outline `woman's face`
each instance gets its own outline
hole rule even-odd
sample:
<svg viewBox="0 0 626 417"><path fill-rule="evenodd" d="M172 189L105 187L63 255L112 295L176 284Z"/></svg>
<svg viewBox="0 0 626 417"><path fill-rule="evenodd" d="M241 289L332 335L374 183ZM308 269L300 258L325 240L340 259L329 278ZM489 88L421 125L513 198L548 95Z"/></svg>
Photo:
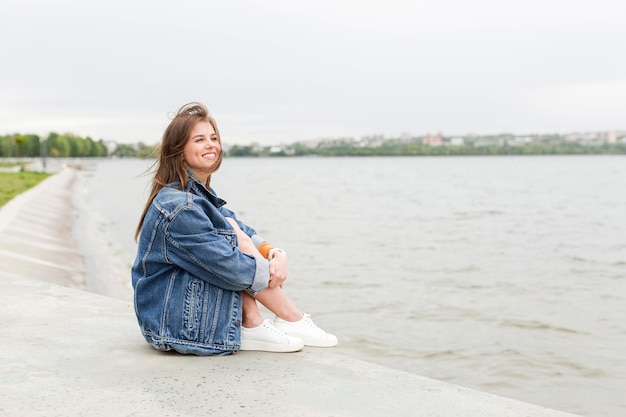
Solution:
<svg viewBox="0 0 626 417"><path fill-rule="evenodd" d="M210 173L214 171L213 168L218 161L221 150L221 145L213 126L208 122L198 122L193 128L190 136L184 148L184 160L191 171L201 180L206 181Z"/></svg>

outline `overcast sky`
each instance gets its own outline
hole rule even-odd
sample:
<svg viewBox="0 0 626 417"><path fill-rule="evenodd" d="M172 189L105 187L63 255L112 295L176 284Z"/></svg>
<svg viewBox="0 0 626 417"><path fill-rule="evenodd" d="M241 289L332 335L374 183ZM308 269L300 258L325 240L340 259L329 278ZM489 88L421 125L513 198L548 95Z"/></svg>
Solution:
<svg viewBox="0 0 626 417"><path fill-rule="evenodd" d="M445 135L503 133L542 133L626 129L626 2L622 0L442 0L432 1L374 0L269 0L257 1L235 0L138 0L1 0L0 7L0 134L64 132L121 142L158 143L170 113L189 101L203 101L217 120L224 142L274 144L330 137L356 137L374 134L393 136L441 132Z"/></svg>

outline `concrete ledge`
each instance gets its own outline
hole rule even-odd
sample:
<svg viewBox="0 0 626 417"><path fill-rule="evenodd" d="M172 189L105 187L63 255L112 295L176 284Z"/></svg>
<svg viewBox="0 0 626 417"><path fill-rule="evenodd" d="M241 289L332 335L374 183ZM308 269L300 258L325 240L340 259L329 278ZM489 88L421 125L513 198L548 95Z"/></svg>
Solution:
<svg viewBox="0 0 626 417"><path fill-rule="evenodd" d="M15 416L109 416L113 415L218 416L388 416L565 417L569 414L448 384L342 356L340 347L333 349L305 348L302 352L286 354L243 352L224 357L200 357L158 352L145 343L141 335L130 303L90 293L53 282L47 270L61 283L75 281L66 277L82 273L72 264L63 269L63 253L73 259L76 254L72 240L53 239L49 236L38 238L27 230L19 238L20 244L11 245L11 241L24 225L24 216L32 220L32 213L23 206L11 215L11 222L0 226L0 241L5 245L0 254L0 339L4 342L0 352L0 415ZM64 170L54 181L45 182L32 190L30 202L42 201L41 196L63 195L71 183L72 173ZM52 203L45 216L52 230L67 215L68 207ZM37 247L33 253L25 252L30 238ZM0 222L4 221L0 210Z"/></svg>

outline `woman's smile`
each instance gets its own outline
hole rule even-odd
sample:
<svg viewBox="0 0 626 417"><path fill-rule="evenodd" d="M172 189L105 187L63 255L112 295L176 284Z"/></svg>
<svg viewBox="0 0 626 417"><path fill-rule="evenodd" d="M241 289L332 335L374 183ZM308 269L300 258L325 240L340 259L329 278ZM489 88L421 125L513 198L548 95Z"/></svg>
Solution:
<svg viewBox="0 0 626 417"><path fill-rule="evenodd" d="M184 159L189 169L202 180L206 180L212 171L212 169L219 160L219 156L221 152L221 144L213 126L208 122L197 122L193 128L184 149Z"/></svg>

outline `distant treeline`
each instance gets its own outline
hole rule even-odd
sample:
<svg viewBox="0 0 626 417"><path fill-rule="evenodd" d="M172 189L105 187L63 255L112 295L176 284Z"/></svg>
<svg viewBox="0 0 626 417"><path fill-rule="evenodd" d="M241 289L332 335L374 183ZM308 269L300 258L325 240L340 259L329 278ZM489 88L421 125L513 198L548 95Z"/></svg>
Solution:
<svg viewBox="0 0 626 417"><path fill-rule="evenodd" d="M233 146L226 155L233 156L247 156L251 157L262 156L427 156L502 155L560 155L609 154L626 154L626 143L609 143L589 145L577 143L536 143L520 145L488 145L478 146L474 145L454 146L432 146L415 143L401 143L390 141L378 146L356 146L348 144L343 144L330 146L326 144L318 147L309 147L298 145L287 147L277 152L273 152L268 148L256 148L249 146Z"/></svg>
<svg viewBox="0 0 626 417"><path fill-rule="evenodd" d="M52 132L44 140L37 135L31 134L16 134L4 136L0 136L0 157L38 157L42 156L59 157L102 157L108 155L108 150L102 140L95 141L88 137L84 138L73 134L60 134Z"/></svg>
<svg viewBox="0 0 626 417"><path fill-rule="evenodd" d="M315 147L297 143L278 148L271 146L264 147L235 145L224 151L226 156L239 157L256 157L323 156L447 156L492 155L573 155L596 154L619 154L626 155L626 143L602 143L586 144L578 142L556 141L549 141L520 144L488 144L468 143L460 146L446 145L437 146L427 145L415 141L407 143L397 140L388 140L377 146L369 146L361 144L343 143L322 143ZM57 157L104 157L108 156L125 157L157 157L159 152L158 146L149 146L142 143L132 144L116 144L114 149L108 149L103 140L95 141L88 137L84 138L70 133L63 134L51 133L44 139L32 134L14 134L0 137L0 157L38 157L42 156Z"/></svg>

